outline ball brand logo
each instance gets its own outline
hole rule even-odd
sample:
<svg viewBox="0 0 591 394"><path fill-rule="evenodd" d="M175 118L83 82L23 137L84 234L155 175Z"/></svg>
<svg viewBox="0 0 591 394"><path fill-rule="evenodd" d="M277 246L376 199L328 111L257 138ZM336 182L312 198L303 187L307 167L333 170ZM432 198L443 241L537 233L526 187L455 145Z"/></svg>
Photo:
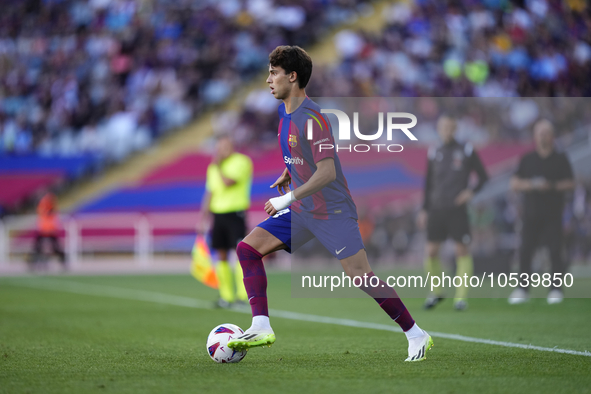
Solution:
<svg viewBox="0 0 591 394"><path fill-rule="evenodd" d="M294 134L290 134L288 139L288 143L291 148L292 146L292 148L297 146L297 136Z"/></svg>

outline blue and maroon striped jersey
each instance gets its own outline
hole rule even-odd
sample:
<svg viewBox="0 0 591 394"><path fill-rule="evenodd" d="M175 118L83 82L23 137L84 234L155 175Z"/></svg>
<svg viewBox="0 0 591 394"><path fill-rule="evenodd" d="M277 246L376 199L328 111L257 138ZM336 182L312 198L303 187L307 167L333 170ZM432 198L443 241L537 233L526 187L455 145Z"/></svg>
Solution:
<svg viewBox="0 0 591 394"><path fill-rule="evenodd" d="M284 103L279 106L278 111L280 119L278 137L286 167L290 173L294 188L300 186L308 181L317 168L316 163L327 158L335 159L336 179L315 194L293 203L291 207L293 212L310 214L317 219L325 219L351 217L357 220L357 213L355 204L352 198L337 154L334 148L335 144L330 123L320 112L320 106L306 97L302 104L291 114L286 113ZM308 119L312 119L312 139L308 140ZM333 149L320 149L321 144L331 144Z"/></svg>

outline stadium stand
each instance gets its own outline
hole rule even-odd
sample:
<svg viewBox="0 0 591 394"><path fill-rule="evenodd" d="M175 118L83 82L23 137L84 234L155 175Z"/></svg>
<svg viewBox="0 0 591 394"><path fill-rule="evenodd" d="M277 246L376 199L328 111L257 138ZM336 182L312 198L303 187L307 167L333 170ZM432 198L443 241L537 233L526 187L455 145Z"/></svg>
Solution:
<svg viewBox="0 0 591 394"><path fill-rule="evenodd" d="M5 10L0 17L0 156L17 155L52 157L90 155L105 163L119 163L133 152L146 149L158 138L169 131L183 126L209 106L221 104L228 99L232 90L260 71L260 64L266 62L267 53L279 43L297 43L304 45L312 42L334 25L350 19L368 2L362 0L285 2L279 1L248 1L244 8L238 0L220 2L113 0L95 1L61 0L8 0L2 4ZM23 182L4 209L12 210L20 196L31 195L41 183ZM299 29L305 21L307 29Z"/></svg>
<svg viewBox="0 0 591 394"><path fill-rule="evenodd" d="M521 1L455 1L419 0L414 2L398 2L384 8L382 17L387 21L380 31L373 33L364 28L342 30L335 37L334 44L339 62L314 68L314 81L307 90L310 97L523 97L510 111L516 115L506 119L486 119L499 125L495 134L478 131L477 139L481 142L500 140L529 140L529 129L523 127L529 116L536 117L544 113L544 108L526 97L587 97L591 95L591 86L587 77L591 72L591 8L585 2L533 0ZM272 100L266 92L252 92L241 112L235 115L240 138L245 141L268 141L273 139L275 113ZM561 132L572 131L591 122L588 112L577 108L566 108L559 119L553 119ZM581 120L579 125L568 124L569 119ZM560 105L558 101L550 105Z"/></svg>
<svg viewBox="0 0 591 394"><path fill-rule="evenodd" d="M346 30L340 33L335 43L343 60L340 64L324 69L311 94L317 96L367 96L502 97L510 96L533 97L570 96L568 97L591 96L591 87L587 78L591 69L591 10L587 2L539 0L507 1L502 0L478 1L456 1L419 0L415 2L396 2L383 12L388 24L377 34ZM334 78L335 74L348 77Z"/></svg>
<svg viewBox="0 0 591 394"><path fill-rule="evenodd" d="M310 44L331 27L349 20L370 1L328 1L328 7L319 7L319 2L247 1L208 2L110 1L12 1L9 14L3 15L0 39L0 75L4 92L0 113L0 177L6 186L0 194L0 204L12 211L37 190L66 182L104 167L105 163L124 161L132 151L145 150L160 136L198 116L205 108L225 102L231 91L259 72L268 50L280 43ZM334 64L317 67L309 96L484 96L587 95L590 87L580 78L590 70L589 11L576 2L530 1L441 2L422 0L412 3L396 3L382 9L385 26L380 30L343 30L334 37ZM197 210L203 187L201 175L209 159L201 154L188 154L149 173L138 184L117 188L86 203L75 212L137 211L142 212ZM396 155L387 195L372 193L372 176L379 163L364 157L362 164L352 157L348 177L353 193L362 193L361 202L408 201L420 188L425 148ZM242 151L276 146L276 103L266 90L255 90L245 99L240 110L220 113L214 121L218 129L232 129ZM480 147L487 166L502 163L524 151L527 141L527 118L511 116L492 120L494 127L464 129ZM279 168L273 154L258 152L253 205L259 204ZM541 104L525 98L515 102L515 112L534 117L545 111ZM580 107L562 111L565 121L574 118L582 122ZM532 43L543 39L548 53L540 53ZM431 144L436 135L422 134L421 143ZM576 130L579 124L564 124L559 130ZM61 156L79 160L75 164L55 159ZM269 22L276 13L288 17ZM231 50L220 50L230 41ZM298 29L305 19L307 29Z"/></svg>
<svg viewBox="0 0 591 394"><path fill-rule="evenodd" d="M157 169L142 179L137 185L118 189L101 196L79 208L77 212L83 213L98 212L121 212L198 211L205 186L205 171L212 158L202 154L190 154ZM344 152L340 154L350 189L359 204L381 206L394 202L405 205L421 190L427 152L426 148L407 148L402 153L381 155L375 154L366 156ZM254 174L252 193L252 209L259 212L269 196L269 187L283 170L283 162L278 160L277 151L244 151L253 158ZM492 168L516 157L530 148L529 144L500 144L489 144L480 151L483 162Z"/></svg>
<svg viewBox="0 0 591 394"><path fill-rule="evenodd" d="M34 155L21 155L17 156L0 156L0 198L0 205L7 210L15 210L30 197L34 197L35 191L63 185L86 174L90 174L98 170L100 165L96 157L85 155L73 157L59 157L51 158Z"/></svg>

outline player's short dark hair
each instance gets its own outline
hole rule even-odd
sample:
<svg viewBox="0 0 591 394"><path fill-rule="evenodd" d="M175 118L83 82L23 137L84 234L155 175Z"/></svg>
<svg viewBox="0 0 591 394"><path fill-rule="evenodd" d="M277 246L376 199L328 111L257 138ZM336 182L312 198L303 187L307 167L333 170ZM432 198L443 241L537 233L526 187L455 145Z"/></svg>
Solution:
<svg viewBox="0 0 591 394"><path fill-rule="evenodd" d="M279 46L272 51L269 55L269 61L272 66L277 66L283 68L287 74L296 71L298 84L301 90L307 86L307 85L311 76L312 70L312 59L300 46L285 46Z"/></svg>

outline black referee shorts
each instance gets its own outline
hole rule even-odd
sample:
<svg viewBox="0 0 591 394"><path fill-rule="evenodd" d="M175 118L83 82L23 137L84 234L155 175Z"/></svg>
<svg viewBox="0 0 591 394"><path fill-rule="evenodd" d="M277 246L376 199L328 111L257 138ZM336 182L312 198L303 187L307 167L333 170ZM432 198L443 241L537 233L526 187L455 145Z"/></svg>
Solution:
<svg viewBox="0 0 591 394"><path fill-rule="evenodd" d="M228 250L236 248L237 244L246 236L246 216L244 211L243 211L220 214L214 214L213 227L211 232L212 238L212 248L216 250Z"/></svg>
<svg viewBox="0 0 591 394"><path fill-rule="evenodd" d="M450 238L457 242L462 243L467 245L471 242L470 227L466 205L458 207L454 207L446 209L433 209L428 211L427 230L427 239L431 242L442 242Z"/></svg>

